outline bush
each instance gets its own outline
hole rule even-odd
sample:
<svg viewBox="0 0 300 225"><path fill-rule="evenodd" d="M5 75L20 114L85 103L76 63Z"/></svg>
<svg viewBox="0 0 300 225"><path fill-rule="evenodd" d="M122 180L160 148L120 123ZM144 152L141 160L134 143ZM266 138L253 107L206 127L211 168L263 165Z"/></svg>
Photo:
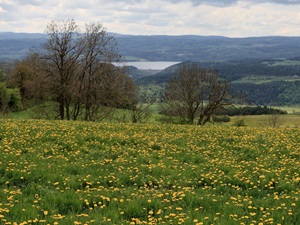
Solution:
<svg viewBox="0 0 300 225"><path fill-rule="evenodd" d="M279 109L275 109L270 107L264 106L260 106L252 107L254 106L238 107L234 107L230 106L232 107L223 108L219 113L224 115L225 114L230 116L243 115L254 115L273 114L287 114L287 112Z"/></svg>
<svg viewBox="0 0 300 225"><path fill-rule="evenodd" d="M283 121L283 120L280 114L278 114L274 113L276 114L272 114L268 116L268 122L271 127L280 127L282 125Z"/></svg>
<svg viewBox="0 0 300 225"><path fill-rule="evenodd" d="M16 111L20 110L21 106L21 97L20 92L18 88L13 88L15 89L7 89L7 91L9 98L8 106L12 111Z"/></svg>
<svg viewBox="0 0 300 225"><path fill-rule="evenodd" d="M231 120L231 118L229 116L225 115L221 116L214 116L213 119L214 122L230 122Z"/></svg>
<svg viewBox="0 0 300 225"><path fill-rule="evenodd" d="M55 109L56 105L49 102L44 102L44 103L37 105L33 107L30 113L30 117L34 119L45 119L50 120L56 118L56 111Z"/></svg>
<svg viewBox="0 0 300 225"><path fill-rule="evenodd" d="M16 89L12 89L6 88L6 87L5 83L0 83L0 110L5 113L9 111L16 111L20 109L21 107L21 98L20 94L19 89L15 88Z"/></svg>
<svg viewBox="0 0 300 225"><path fill-rule="evenodd" d="M233 125L234 126L241 127L246 126L245 119L246 118L241 118L243 119L236 119Z"/></svg>
<svg viewBox="0 0 300 225"><path fill-rule="evenodd" d="M178 124L183 125L181 124L186 124L188 123L179 117L167 115L161 115L158 119L159 122L166 124Z"/></svg>

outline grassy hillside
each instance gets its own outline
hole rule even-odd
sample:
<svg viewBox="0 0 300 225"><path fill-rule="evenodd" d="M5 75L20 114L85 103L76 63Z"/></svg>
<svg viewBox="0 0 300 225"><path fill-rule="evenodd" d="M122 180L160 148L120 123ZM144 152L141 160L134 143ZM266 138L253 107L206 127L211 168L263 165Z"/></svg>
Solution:
<svg viewBox="0 0 300 225"><path fill-rule="evenodd" d="M282 128L277 129L263 128L208 127L165 125L138 125L124 124L31 120L2 120L0 122L0 219L3 224L185 224L300 224L299 194L300 190L299 168L300 156L300 129Z"/></svg>

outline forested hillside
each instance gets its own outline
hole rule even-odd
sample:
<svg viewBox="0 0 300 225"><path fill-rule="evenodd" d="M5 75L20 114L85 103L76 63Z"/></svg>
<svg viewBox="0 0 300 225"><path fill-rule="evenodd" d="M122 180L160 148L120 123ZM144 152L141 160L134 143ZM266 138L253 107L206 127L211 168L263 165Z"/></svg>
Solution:
<svg viewBox="0 0 300 225"><path fill-rule="evenodd" d="M212 61L198 62L204 68L217 70L221 78L228 80L231 84L231 92L232 96L240 95L244 96L244 103L259 105L295 105L300 104L300 62L298 58L292 58L294 59L282 60L258 60L253 59L243 60L217 61ZM140 85L153 87L153 85L162 86L173 76L178 65L174 65L154 75L140 78L135 81Z"/></svg>
<svg viewBox="0 0 300 225"><path fill-rule="evenodd" d="M189 60L194 61L246 59L262 59L287 58L300 56L300 37L263 37L241 38L232 38L217 36L118 36L117 40L120 46L120 53L125 56L132 56L145 59L152 61L185 61Z"/></svg>
<svg viewBox="0 0 300 225"><path fill-rule="evenodd" d="M112 34L115 38L119 47L119 52L125 59L130 61L135 60L164 61L185 61L189 60L194 61L231 60L238 59L272 59L296 57L300 56L300 37L278 37L274 36L268 37L232 38L217 36L194 36L190 35L178 36L168 36L164 35L150 36L140 36L128 35ZM29 49L39 46L46 39L46 35L42 34L6 33L0 32L0 60L17 59L24 56Z"/></svg>

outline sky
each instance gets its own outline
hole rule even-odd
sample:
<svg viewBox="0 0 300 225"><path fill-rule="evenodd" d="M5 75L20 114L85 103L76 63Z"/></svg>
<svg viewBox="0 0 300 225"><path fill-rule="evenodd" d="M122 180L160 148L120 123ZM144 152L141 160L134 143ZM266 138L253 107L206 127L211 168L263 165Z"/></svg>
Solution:
<svg viewBox="0 0 300 225"><path fill-rule="evenodd" d="M300 36L300 0L189 0L46 0L0 0L0 32L11 32L44 33L47 25L51 20L56 19L65 20L74 19L79 26L84 27L84 23L99 22L105 27L108 32L136 35L211 35L235 37L272 36L276 35L283 36Z"/></svg>

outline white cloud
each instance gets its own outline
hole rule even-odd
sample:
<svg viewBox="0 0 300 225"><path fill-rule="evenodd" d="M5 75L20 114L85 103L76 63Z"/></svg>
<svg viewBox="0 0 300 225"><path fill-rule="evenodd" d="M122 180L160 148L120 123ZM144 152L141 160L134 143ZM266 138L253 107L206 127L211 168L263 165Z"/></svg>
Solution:
<svg viewBox="0 0 300 225"><path fill-rule="evenodd" d="M208 35L239 36L237 37L271 35L279 35L300 36L300 0L227 0L223 1L217 0L119 0L110 1L104 0L55 0L51 1L33 0L17 0L13 1L7 0L0 0L0 19L1 31L30 32L43 32L48 22L52 19L74 19L80 25L90 22L97 21L101 21L108 31L127 34L161 34L176 35L185 34Z"/></svg>

